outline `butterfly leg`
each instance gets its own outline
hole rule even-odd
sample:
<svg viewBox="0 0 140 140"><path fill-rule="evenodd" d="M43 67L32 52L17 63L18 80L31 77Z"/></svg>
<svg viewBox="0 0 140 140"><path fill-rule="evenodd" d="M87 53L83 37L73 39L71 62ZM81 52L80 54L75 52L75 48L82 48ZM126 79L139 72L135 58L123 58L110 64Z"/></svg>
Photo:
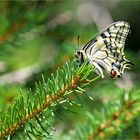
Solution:
<svg viewBox="0 0 140 140"><path fill-rule="evenodd" d="M92 61L89 63L92 64L96 69L95 70L96 74L101 75L102 78L104 78L104 75L102 69L96 62Z"/></svg>

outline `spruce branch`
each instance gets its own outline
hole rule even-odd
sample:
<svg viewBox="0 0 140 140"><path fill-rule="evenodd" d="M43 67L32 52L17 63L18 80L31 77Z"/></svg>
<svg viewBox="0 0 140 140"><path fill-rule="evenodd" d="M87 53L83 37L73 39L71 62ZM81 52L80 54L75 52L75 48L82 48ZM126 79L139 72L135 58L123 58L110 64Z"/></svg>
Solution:
<svg viewBox="0 0 140 140"><path fill-rule="evenodd" d="M115 128L116 126L116 130L122 122L123 123L127 123L123 120L119 119L121 116L122 115L129 116L130 118L128 119L133 119L131 118L133 114L130 112L127 111L130 110L131 110L133 106L136 102L136 100L128 100L130 101L126 101L122 107L116 112L115 112L112 114L111 114L110 118L99 126L97 127L96 132L93 132L95 133L89 135L88 140L93 140L98 138L99 136L100 140L102 138L106 138L104 137L108 136L105 130L109 128L110 126L111 128L113 123L114 126Z"/></svg>
<svg viewBox="0 0 140 140"><path fill-rule="evenodd" d="M26 133L29 139L31 134L40 137L45 135L42 132L42 131L46 133L45 137L46 136L50 137L50 133L44 125L43 122L48 119L48 116L53 113L51 111L50 113L50 108L53 108L62 103L65 98L68 99L67 102L69 102L68 96L69 94L73 93L73 91L77 93L83 93L84 89L83 88L92 82L99 78L99 76L95 76L93 73L93 68L91 65L87 65L87 61L79 68L75 65L77 65L75 61L73 61L65 64L62 69L58 69L55 76L52 73L51 78L49 78L46 83L43 76L42 78L42 82L39 82L36 86L36 90L33 96L30 90L28 96L25 100L21 94L21 96L15 103L14 105L9 107L8 110L3 113L1 111L0 116L0 139L3 139L9 137L14 137L14 134L22 132ZM41 127L37 128L34 125L36 123ZM47 123L47 127L48 125L50 123ZM92 73L92 76L89 75ZM70 102L73 103L75 102Z"/></svg>
<svg viewBox="0 0 140 140"><path fill-rule="evenodd" d="M119 91L121 92L119 98L115 101L110 102L104 105L102 109L102 112L94 112L93 114L88 112L86 112L86 119L85 123L79 124L77 127L69 137L71 137L71 139L81 139L88 140L112 139L116 139L117 135L123 135L123 136L124 139L124 131L136 122L133 121L140 117L140 90L136 89L138 90L133 90L128 93L124 91Z"/></svg>

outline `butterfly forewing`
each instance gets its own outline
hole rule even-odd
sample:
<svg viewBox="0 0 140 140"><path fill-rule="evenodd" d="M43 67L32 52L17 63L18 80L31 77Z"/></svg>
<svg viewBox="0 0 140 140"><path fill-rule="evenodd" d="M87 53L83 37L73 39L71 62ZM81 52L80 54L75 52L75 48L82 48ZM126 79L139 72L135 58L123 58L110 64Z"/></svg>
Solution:
<svg viewBox="0 0 140 140"><path fill-rule="evenodd" d="M124 51L124 47L126 39L130 30L130 26L129 23L123 21L119 21L114 23L109 26L93 39L86 44L81 51L83 56L89 59L89 63L91 63L96 69L98 74L100 74L104 78L103 71L104 70L113 78L117 76L120 77L123 73L124 69L127 68L127 65L132 64L127 60L125 58Z"/></svg>

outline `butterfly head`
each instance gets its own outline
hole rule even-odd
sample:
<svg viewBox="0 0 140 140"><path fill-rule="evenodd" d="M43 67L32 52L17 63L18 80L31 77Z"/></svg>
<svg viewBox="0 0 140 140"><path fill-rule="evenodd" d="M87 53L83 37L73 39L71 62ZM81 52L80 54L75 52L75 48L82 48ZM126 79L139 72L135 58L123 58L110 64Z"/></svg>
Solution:
<svg viewBox="0 0 140 140"><path fill-rule="evenodd" d="M80 65L83 64L84 60L84 52L81 50L76 50L75 56L77 60L77 61Z"/></svg>

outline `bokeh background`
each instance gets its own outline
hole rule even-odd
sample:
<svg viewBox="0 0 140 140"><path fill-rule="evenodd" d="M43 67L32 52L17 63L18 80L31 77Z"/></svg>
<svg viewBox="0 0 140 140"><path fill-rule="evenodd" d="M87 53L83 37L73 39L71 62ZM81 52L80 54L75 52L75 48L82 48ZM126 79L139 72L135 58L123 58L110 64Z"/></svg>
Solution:
<svg viewBox="0 0 140 140"><path fill-rule="evenodd" d="M80 0L57 1L53 0L39 1L22 1L16 0L14 1L1 1L0 4L0 107L3 111L8 105L13 103L16 98L20 95L19 89L21 88L26 94L29 89L34 90L35 88L35 82L38 82L41 78L42 73L46 80L50 75L50 74L55 72L58 67L62 67L65 62L74 58L75 51L77 47L81 48L91 39L107 26L113 22L118 21L126 21L130 23L131 27L131 34L126 43L125 50L126 58L131 61L134 65L131 70L127 70L122 78L114 80L107 78L98 82L96 86L92 86L87 89L88 93L95 99L91 102L88 98L82 97L81 98L84 109L80 108L71 108L81 115L76 115L72 113L63 112L58 109L60 116L63 116L63 121L57 117L55 128L57 130L54 134L54 139L57 139L75 127L75 124L83 119L84 113L83 109L91 111L96 110L100 110L104 102L109 102L118 96L120 89L124 89L129 92L132 89L139 89L140 85L140 17L140 1L130 0L129 1L123 0L92 0L88 1L84 0L80 1ZM80 36L80 41L76 40L78 36Z"/></svg>

